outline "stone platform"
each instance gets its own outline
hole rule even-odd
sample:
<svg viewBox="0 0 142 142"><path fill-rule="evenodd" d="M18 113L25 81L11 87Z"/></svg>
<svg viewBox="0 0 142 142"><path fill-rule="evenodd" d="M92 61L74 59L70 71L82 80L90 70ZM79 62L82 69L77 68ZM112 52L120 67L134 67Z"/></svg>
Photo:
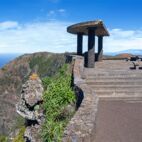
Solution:
<svg viewBox="0 0 142 142"><path fill-rule="evenodd" d="M94 134L95 138L93 142L142 142L142 86L142 70L138 69L131 69L129 68L133 67L133 63L129 61L109 60L105 60L107 61L97 62L94 69L90 69L86 68L85 67L83 76L86 82L86 83L94 92L100 99L99 98L98 109L96 119L96 130ZM139 62L140 66L142 66L142 62Z"/></svg>
<svg viewBox="0 0 142 142"><path fill-rule="evenodd" d="M94 142L142 142L142 102L138 101L132 102L133 101L111 100L101 100L99 103L98 108L96 124L96 140L95 138Z"/></svg>

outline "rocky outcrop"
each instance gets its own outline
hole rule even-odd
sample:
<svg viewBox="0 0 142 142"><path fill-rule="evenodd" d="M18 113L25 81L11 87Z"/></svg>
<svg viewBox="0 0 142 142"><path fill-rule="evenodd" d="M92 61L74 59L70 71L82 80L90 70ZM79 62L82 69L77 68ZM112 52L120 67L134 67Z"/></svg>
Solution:
<svg viewBox="0 0 142 142"><path fill-rule="evenodd" d="M41 106L42 102L43 102L42 98L43 90L42 83L39 77L35 74L34 73L26 83L22 86L21 97L19 102L16 106L16 110L18 114L25 118L25 124L26 130L24 135L25 141L26 142L41 142L39 134L41 129L41 124L43 123L44 119L43 111L40 106Z"/></svg>

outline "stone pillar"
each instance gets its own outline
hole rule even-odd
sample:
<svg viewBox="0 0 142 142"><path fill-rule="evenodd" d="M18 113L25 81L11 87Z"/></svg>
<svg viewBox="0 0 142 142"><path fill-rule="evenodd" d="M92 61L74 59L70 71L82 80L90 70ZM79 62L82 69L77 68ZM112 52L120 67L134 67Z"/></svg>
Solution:
<svg viewBox="0 0 142 142"><path fill-rule="evenodd" d="M78 33L77 36L77 55L82 55L83 43L83 34L82 33Z"/></svg>
<svg viewBox="0 0 142 142"><path fill-rule="evenodd" d="M98 36L98 56L97 61L102 61L103 55L103 36Z"/></svg>
<svg viewBox="0 0 142 142"><path fill-rule="evenodd" d="M88 48L87 63L87 67L90 68L94 68L95 60L95 28L89 28L88 31Z"/></svg>

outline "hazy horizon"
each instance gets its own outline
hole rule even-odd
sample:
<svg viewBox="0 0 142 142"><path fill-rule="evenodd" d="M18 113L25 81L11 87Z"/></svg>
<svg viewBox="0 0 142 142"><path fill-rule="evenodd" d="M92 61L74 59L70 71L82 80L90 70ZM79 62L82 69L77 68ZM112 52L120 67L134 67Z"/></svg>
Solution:
<svg viewBox="0 0 142 142"><path fill-rule="evenodd" d="M31 53L0 53L0 68L4 66L6 64L13 60L17 57L25 54L33 54ZM114 56L118 54L127 53L135 55L142 55L142 48L141 50L137 49L131 49L127 50L123 50L116 52L104 52L104 55L109 55ZM49 52L47 51L42 51L45 52ZM38 52L33 52L36 53ZM63 53L65 53L64 51Z"/></svg>

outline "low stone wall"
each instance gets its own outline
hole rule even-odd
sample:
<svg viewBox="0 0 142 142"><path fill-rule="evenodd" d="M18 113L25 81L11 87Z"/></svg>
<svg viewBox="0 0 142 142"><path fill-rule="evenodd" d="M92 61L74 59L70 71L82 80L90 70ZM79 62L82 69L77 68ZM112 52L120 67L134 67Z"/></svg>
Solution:
<svg viewBox="0 0 142 142"><path fill-rule="evenodd" d="M81 89L82 90L84 99L83 100L79 108L74 116L69 123L64 133L63 142L94 142L95 132L95 124L96 116L98 101L99 100L98 98L87 85L85 82L85 80L83 78L84 62L84 58L80 56L75 56L74 59L74 67L73 71L74 81L74 85Z"/></svg>

